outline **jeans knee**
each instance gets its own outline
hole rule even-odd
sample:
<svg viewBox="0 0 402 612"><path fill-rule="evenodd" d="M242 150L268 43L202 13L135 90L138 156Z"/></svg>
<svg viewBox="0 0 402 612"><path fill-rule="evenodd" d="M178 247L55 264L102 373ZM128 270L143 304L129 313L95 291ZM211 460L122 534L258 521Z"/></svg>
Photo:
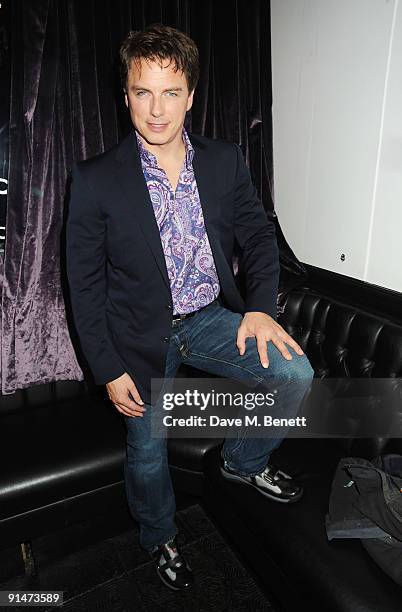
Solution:
<svg viewBox="0 0 402 612"><path fill-rule="evenodd" d="M298 356L297 371L297 378L304 380L309 381L314 378L314 371L309 360L305 354L301 356Z"/></svg>
<svg viewBox="0 0 402 612"><path fill-rule="evenodd" d="M265 388L266 386L270 388L277 385L283 388L284 384L287 388L291 387L296 391L303 391L309 387L314 376L314 371L306 355L299 355L292 350L291 349L292 360L287 360L283 357L279 367L274 376L271 375L268 368L264 381L259 384L256 389Z"/></svg>
<svg viewBox="0 0 402 612"><path fill-rule="evenodd" d="M292 380L309 383L314 376L314 371L308 358L305 354L301 355L297 354L293 349L289 349L292 355L292 360L287 361L287 366L285 370L287 379Z"/></svg>
<svg viewBox="0 0 402 612"><path fill-rule="evenodd" d="M158 463L166 458L167 454L166 440L160 439L152 439L152 438L147 441L127 441L127 453L128 459L134 460L143 463L143 464Z"/></svg>

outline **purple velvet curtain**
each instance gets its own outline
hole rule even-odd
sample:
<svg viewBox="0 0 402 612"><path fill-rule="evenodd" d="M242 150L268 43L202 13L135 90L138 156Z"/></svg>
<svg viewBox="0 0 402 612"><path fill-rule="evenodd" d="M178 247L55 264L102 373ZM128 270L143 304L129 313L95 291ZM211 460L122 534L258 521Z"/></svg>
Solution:
<svg viewBox="0 0 402 612"><path fill-rule="evenodd" d="M64 230L69 171L73 161L91 157L117 143L130 127L117 77L117 55L119 43L129 29L140 29L153 22L161 22L181 29L193 37L201 51L201 75L192 111L186 119L186 127L193 132L234 141L240 144L267 213L276 219L284 270L292 269L297 275L304 270L284 240L275 215L273 197L270 49L270 4L265 0L202 0L84 0L14 0L11 4L11 86L9 184L6 229L6 244L2 277L1 360L1 393L7 394L34 384L67 379L81 380L86 374L85 360L80 353L70 313L64 262Z"/></svg>

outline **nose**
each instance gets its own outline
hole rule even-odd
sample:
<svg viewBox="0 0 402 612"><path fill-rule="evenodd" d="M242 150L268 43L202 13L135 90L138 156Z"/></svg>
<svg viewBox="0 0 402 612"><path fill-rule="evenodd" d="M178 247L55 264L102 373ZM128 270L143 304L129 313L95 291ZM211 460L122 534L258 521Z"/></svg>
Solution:
<svg viewBox="0 0 402 612"><path fill-rule="evenodd" d="M164 111L162 99L158 96L154 96L152 99L150 112L152 116L157 117L162 116Z"/></svg>

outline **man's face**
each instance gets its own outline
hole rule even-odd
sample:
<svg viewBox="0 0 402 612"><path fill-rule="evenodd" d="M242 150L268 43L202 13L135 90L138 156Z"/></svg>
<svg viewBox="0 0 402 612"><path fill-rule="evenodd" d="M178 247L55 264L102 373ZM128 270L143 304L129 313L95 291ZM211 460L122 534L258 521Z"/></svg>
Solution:
<svg viewBox="0 0 402 612"><path fill-rule="evenodd" d="M192 106L194 91L189 93L185 75L180 71L175 72L173 62L169 65L169 60L164 60L162 68L157 62L150 62L141 58L140 71L136 62L132 61L127 80L127 92L125 96L125 102L129 110L132 122L141 136L151 145L162 145L172 142L176 139L181 139L182 129L186 113Z"/></svg>

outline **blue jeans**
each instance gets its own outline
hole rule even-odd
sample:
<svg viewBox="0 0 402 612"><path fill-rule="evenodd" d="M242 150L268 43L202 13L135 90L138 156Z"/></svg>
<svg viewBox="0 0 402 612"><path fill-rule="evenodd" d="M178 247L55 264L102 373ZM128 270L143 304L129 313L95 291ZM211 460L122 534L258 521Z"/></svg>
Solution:
<svg viewBox="0 0 402 612"><path fill-rule="evenodd" d="M174 378L181 363L187 364L205 372L248 384L253 381L253 391L262 390L270 377L282 380L288 392L281 416L294 417L315 373L307 357L296 353L290 346L286 345L293 358L287 361L272 342L267 343L269 366L266 370L261 365L255 338L246 338L246 353L241 357L236 344L237 331L243 315L227 310L216 300L193 316L177 323L173 326L166 363L165 378ZM151 406L145 403L146 411L143 417L124 417L127 428L127 447L124 474L127 498L130 511L140 528L140 545L148 550L166 542L177 534L177 527L175 523L175 500L167 458L167 439L151 437ZM221 453L230 468L240 474L251 475L261 472L265 467L271 453L281 442L283 438L248 438L242 434L235 438L226 438ZM293 386L285 383L298 380L298 385Z"/></svg>

